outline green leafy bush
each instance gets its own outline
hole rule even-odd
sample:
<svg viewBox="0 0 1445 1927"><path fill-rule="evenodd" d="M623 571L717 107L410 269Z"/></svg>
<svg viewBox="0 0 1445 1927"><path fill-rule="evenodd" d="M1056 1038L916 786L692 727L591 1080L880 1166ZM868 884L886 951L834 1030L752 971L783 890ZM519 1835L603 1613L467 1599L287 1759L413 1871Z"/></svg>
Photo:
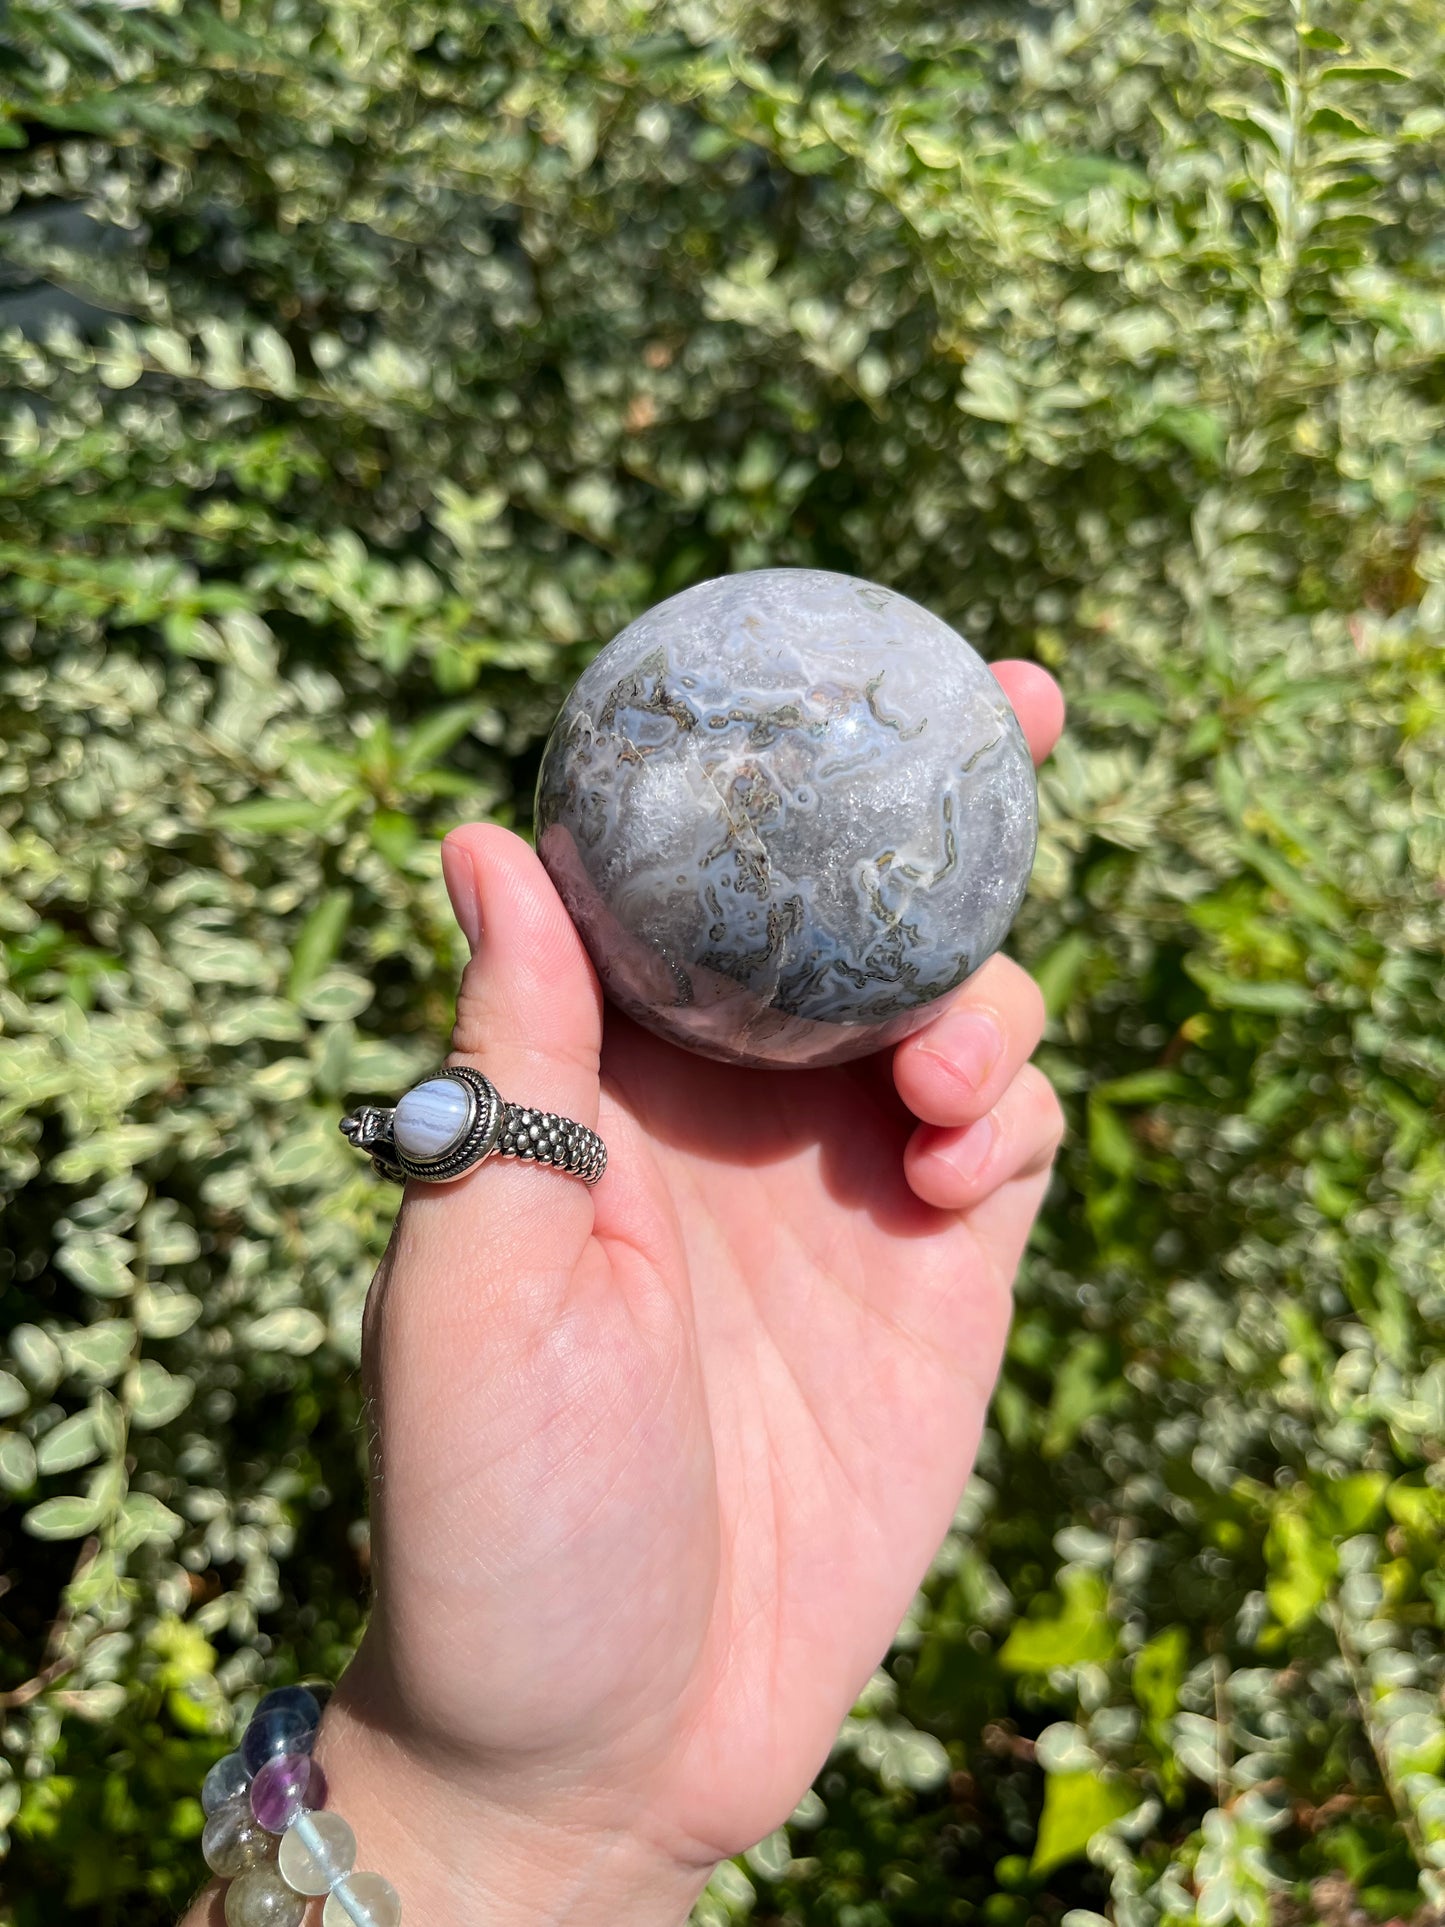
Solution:
<svg viewBox="0 0 1445 1927"><path fill-rule="evenodd" d="M1074 1124L1030 1259L981 1467L906 1626L792 1826L719 1875L698 1916L877 1927L886 1921L1278 1927L1438 1913L1445 1901L1445 1206L1442 1115L1445 379L1445 22L1428 0L1044 5L442 0L13 0L1 26L0 481L0 1807L5 1921L166 1922L199 1878L199 1778L261 1689L344 1664L365 1610L367 1547L356 1369L360 1306L396 1197L358 1170L335 1125L349 1101L393 1091L442 1051L462 955L437 874L440 833L484 813L526 827L539 741L566 681L631 614L695 578L769 562L828 565L896 583L995 654L1034 655L1064 682L1072 725L1044 780L1041 855L1013 948L1045 984L1052 1020L1043 1057Z"/></svg>

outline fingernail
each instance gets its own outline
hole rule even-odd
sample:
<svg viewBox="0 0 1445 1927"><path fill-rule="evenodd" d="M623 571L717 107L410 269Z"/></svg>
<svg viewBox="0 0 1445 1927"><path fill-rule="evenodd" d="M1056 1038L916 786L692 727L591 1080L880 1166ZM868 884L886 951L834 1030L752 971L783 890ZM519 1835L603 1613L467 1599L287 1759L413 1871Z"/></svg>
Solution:
<svg viewBox="0 0 1445 1927"><path fill-rule="evenodd" d="M927 1043L920 1045L922 1054L935 1058L956 1078L975 1091L980 1090L1003 1054L1004 1041L998 1026L990 1017L978 1012L970 1012L936 1026Z"/></svg>
<svg viewBox="0 0 1445 1927"><path fill-rule="evenodd" d="M982 1168L992 1149L996 1135L996 1127L992 1115L987 1115L973 1124L945 1155L947 1162L955 1176L966 1180L974 1178Z"/></svg>
<svg viewBox="0 0 1445 1927"><path fill-rule="evenodd" d="M448 848L444 841L442 848L442 865L444 878L455 916L468 942L471 953L476 955L481 939L481 924L480 907L473 863L467 852Z"/></svg>

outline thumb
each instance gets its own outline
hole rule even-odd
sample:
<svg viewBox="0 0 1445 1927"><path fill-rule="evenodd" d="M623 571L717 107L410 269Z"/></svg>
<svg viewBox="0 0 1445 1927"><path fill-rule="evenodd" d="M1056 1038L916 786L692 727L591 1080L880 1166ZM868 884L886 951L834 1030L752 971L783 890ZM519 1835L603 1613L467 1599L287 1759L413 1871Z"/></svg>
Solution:
<svg viewBox="0 0 1445 1927"><path fill-rule="evenodd" d="M468 1065L492 1080L504 1102L559 1114L596 1129L603 1002L600 987L579 935L539 858L523 839L500 826L481 824L454 830L442 843L443 874L455 913L472 950L460 985L449 1065ZM578 1178L538 1164L493 1156L455 1181L439 1185L410 1183L407 1202L421 1232L433 1218L461 1248L526 1259L534 1270L550 1257L569 1266L592 1227L591 1189Z"/></svg>
<svg viewBox="0 0 1445 1927"><path fill-rule="evenodd" d="M437 1652L437 1637L474 1638L486 1626L488 1679L532 1675L531 1632L508 1616L503 1580L535 1560L549 1514L543 1498L569 1451L585 1457L566 1415L587 1426L588 1348L575 1343L576 1319L591 1317L605 1280L582 1264L593 1228L592 1186L540 1163L491 1156L449 1183L411 1181L365 1308L362 1351L373 1473L372 1526L377 1638L407 1697L445 1723L444 1684L417 1657ZM446 885L472 951L460 987L450 1064L474 1067L494 1083L503 1101L554 1112L595 1128L599 1108L600 990L583 946L540 860L521 838L497 826L476 825L450 833L442 849Z"/></svg>

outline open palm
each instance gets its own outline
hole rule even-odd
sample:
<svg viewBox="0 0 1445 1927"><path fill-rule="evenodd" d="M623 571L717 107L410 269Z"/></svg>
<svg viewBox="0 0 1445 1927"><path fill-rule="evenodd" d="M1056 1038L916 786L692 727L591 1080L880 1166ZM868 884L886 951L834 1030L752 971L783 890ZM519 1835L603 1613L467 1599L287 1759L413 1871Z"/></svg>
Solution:
<svg viewBox="0 0 1445 1927"><path fill-rule="evenodd" d="M475 1062L508 1097L597 1124L610 1149L608 1172L595 1190L551 1171L492 1160L449 1186L412 1185L367 1308L366 1371L373 1407L375 1607L362 1652L344 1684L401 1746L493 1783L508 1806L644 1830L660 1851L700 1867L747 1846L785 1819L825 1757L840 1721L885 1650L948 1525L971 1466L1007 1329L1010 1283L1046 1186L1062 1120L1048 1083L1027 1062L1043 1026L1042 998L1018 966L995 957L929 1027L890 1052L827 1070L760 1073L680 1053L603 1005L587 956L537 857L511 833L482 826L452 833L444 849L448 888L475 950L459 997L454 1062ZM1056 686L1040 670L1009 663L998 670L1039 761L1056 741L1063 714ZM980 1015L993 1016L1000 1050L988 1059Z"/></svg>

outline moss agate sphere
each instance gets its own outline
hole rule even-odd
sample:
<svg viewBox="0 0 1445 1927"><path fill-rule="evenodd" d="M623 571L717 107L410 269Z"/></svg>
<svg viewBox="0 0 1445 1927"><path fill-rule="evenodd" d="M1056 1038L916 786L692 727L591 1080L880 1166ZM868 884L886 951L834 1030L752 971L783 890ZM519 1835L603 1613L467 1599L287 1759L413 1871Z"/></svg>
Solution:
<svg viewBox="0 0 1445 1927"><path fill-rule="evenodd" d="M537 796L537 846L613 1002L654 1033L707 1057L754 1066L821 1066L864 1055L916 1030L1002 944L1027 890L1037 839L1036 787L1029 750L1011 706L983 659L939 618L901 595L842 573L770 568L700 583L649 610L598 653L568 696L544 751Z"/></svg>

